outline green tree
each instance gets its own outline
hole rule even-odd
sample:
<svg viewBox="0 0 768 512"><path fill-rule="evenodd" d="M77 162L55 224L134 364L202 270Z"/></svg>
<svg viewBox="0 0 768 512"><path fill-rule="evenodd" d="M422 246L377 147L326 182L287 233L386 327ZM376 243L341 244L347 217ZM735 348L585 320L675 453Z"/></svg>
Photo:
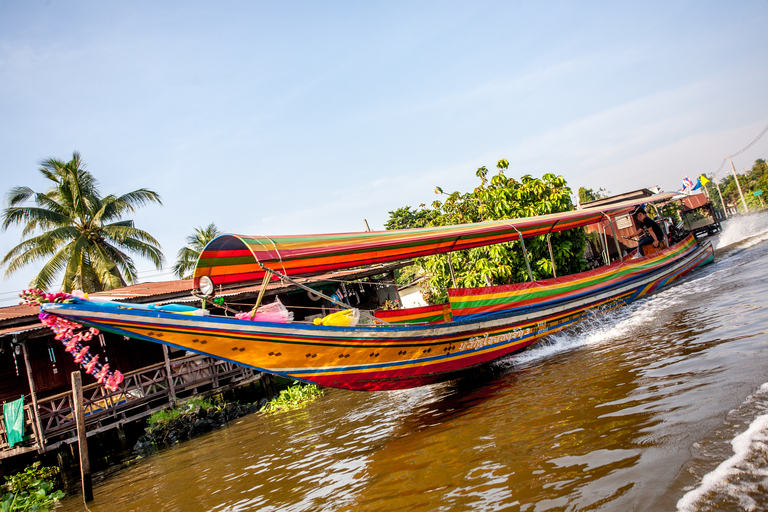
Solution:
<svg viewBox="0 0 768 512"><path fill-rule="evenodd" d="M422 227L426 226L431 216L430 210L426 209L422 206L417 210L411 210L411 206L405 206L389 212L390 217L384 225L386 230L390 230L414 228Z"/></svg>
<svg viewBox="0 0 768 512"><path fill-rule="evenodd" d="M548 173L540 179L525 174L519 181L505 176L504 172L508 167L507 160L501 160L497 163L498 173L489 179L487 167L480 167L475 174L481 181L480 185L471 192L465 193L453 192L443 201L433 201L429 226L447 225L533 216L572 210L571 191L563 177ZM437 303L446 300L448 288L452 286L449 258L456 278L456 286L469 287L515 283L528 280L527 269L519 240L495 245L422 258L416 260L429 277L429 288L430 302ZM553 234L551 238L557 274L562 275L578 272L585 268L583 255L586 237L582 229L573 229ZM545 236L526 238L525 243L529 256L534 280L552 276L553 272ZM439 186L435 192L445 194Z"/></svg>
<svg viewBox="0 0 768 512"><path fill-rule="evenodd" d="M594 201L608 197L609 192L602 188L599 188L596 192L592 189L588 189L584 187L580 187L578 190L579 203L581 204L589 202Z"/></svg>
<svg viewBox="0 0 768 512"><path fill-rule="evenodd" d="M177 261L173 268L173 273L181 279L187 279L191 278L198 259L201 253L207 244L223 233L212 223L207 226L195 228L194 233L186 238L187 245L178 251L177 256Z"/></svg>
<svg viewBox="0 0 768 512"><path fill-rule="evenodd" d="M768 163L763 159L757 159L748 173L748 177L750 182L750 197L751 195L755 206L762 208L766 200L766 195L768 195ZM761 203L758 197L754 195L754 191L762 191L763 202Z"/></svg>
<svg viewBox="0 0 768 512"><path fill-rule="evenodd" d="M148 259L160 270L164 259L158 242L148 233L135 227L133 221L121 219L125 214L151 202L162 204L158 193L142 188L119 196L111 195L102 197L98 189L98 182L86 167L77 151L68 163L53 158L41 162L40 173L52 184L47 192L39 193L25 186L12 188L7 196L7 206L2 213L2 231L7 230L10 226L23 225L22 242L8 252L0 263L7 266L5 273L7 277L38 260L47 260L29 285L35 288L50 289L57 277L63 274L61 288L67 292L77 289L89 292L118 288L137 282L137 273L129 252Z"/></svg>

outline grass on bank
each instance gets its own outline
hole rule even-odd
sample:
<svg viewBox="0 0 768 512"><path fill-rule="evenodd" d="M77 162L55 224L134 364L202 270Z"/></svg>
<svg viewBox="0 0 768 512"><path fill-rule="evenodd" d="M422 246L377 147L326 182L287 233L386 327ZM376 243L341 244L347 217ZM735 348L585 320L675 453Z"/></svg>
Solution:
<svg viewBox="0 0 768 512"><path fill-rule="evenodd" d="M0 512L48 511L54 508L65 495L63 491L55 489L58 483L59 467L42 467L39 461L34 463L23 471L6 478L6 483L2 485L2 493L0 497Z"/></svg>
<svg viewBox="0 0 768 512"><path fill-rule="evenodd" d="M168 425L171 421L178 420L198 407L208 414L214 414L222 410L226 405L219 396L212 398L193 397L171 408L155 412L149 417L147 421L150 432ZM323 391L317 385L295 382L280 391L279 395L270 400L261 411L268 413L274 413L301 408L307 403L323 395ZM287 382L291 380L283 379Z"/></svg>
<svg viewBox="0 0 768 512"><path fill-rule="evenodd" d="M220 403L218 399L198 397L194 397L182 402L171 408L155 412L148 418L147 422L151 431L166 425L172 421L180 418L196 409L198 406L209 414L221 411L225 405Z"/></svg>
<svg viewBox="0 0 768 512"><path fill-rule="evenodd" d="M293 385L286 388L280 391L279 395L268 402L262 410L266 413L273 413L296 409L300 408L323 395L323 391L316 384L303 384L298 382Z"/></svg>

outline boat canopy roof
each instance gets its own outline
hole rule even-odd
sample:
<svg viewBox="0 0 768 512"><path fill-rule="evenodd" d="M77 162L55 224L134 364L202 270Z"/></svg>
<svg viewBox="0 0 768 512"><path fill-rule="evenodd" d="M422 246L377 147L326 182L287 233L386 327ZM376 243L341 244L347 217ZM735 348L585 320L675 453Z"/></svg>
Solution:
<svg viewBox="0 0 768 512"><path fill-rule="evenodd" d="M265 272L263 266L289 276L308 276L336 270L450 252L517 240L521 234L524 238L576 228L599 222L606 215L613 217L627 213L639 204L669 200L675 193L662 193L655 195L603 206L534 217L498 220L467 224L396 230L312 235L250 236L231 234L222 235L210 242L201 253L194 272L194 285L198 289L200 278L207 275L215 285L233 284L263 279Z"/></svg>

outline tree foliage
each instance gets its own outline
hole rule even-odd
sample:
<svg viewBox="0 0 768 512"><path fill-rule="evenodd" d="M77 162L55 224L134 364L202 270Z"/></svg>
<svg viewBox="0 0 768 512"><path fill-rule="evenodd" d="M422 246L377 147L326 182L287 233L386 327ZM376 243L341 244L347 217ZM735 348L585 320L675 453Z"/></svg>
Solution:
<svg viewBox="0 0 768 512"><path fill-rule="evenodd" d="M177 261L173 268L173 273L181 279L187 279L191 278L198 259L201 253L207 244L217 237L222 234L215 224L211 222L208 226L195 228L194 233L186 238L187 245L178 251L177 256Z"/></svg>
<svg viewBox="0 0 768 512"><path fill-rule="evenodd" d="M15 187L7 194L7 206L2 215L2 231L14 225L23 225L22 242L8 252L0 263L7 266L5 273L6 277L39 260L47 260L29 285L34 288L49 289L57 277L63 275L62 289L67 292L77 289L89 292L118 288L137 282L137 272L129 252L150 259L158 269L162 267L163 257L158 241L145 231L136 228L132 220L122 220L124 215L147 203L155 202L162 204L158 193L142 188L119 196L111 195L102 198L95 177L86 169L79 153L75 151L69 163L54 159L43 160L39 172L52 184L47 192L39 193L28 187Z"/></svg>
<svg viewBox="0 0 768 512"><path fill-rule="evenodd" d="M434 201L431 209L423 208L415 212L408 211L410 219L424 220L427 227L536 216L572 210L571 191L563 177L548 173L539 179L526 175L517 180L504 175L509 163L501 159L497 164L498 172L489 179L489 170L483 166L475 172L481 183L471 192L445 194L439 186L435 192L447 195L444 201ZM447 289L452 286L449 258L454 271L457 287L472 287L528 281L528 274L520 242L516 241L421 258L416 261L429 277L427 299L434 304L447 299ZM586 237L582 229L574 229L553 234L551 238L557 274L562 275L578 272L585 268L583 256ZM553 273L545 236L536 236L525 240L534 279L552 277Z"/></svg>
<svg viewBox="0 0 768 512"><path fill-rule="evenodd" d="M406 229L426 226L430 218L430 211L422 208L418 210L411 210L411 206L405 206L389 212L390 217L384 225L386 230Z"/></svg>
<svg viewBox="0 0 768 512"><path fill-rule="evenodd" d="M758 197L754 195L754 191L763 190L763 203L767 200L768 192L768 165L764 159L757 159L751 168L743 174L737 174L739 183L746 202L751 211L763 207ZM719 182L720 191L726 204L736 207L741 210L743 209L742 203L738 188L733 174L726 174ZM705 185L712 204L718 209L722 209L722 205L715 184L711 181Z"/></svg>
<svg viewBox="0 0 768 512"><path fill-rule="evenodd" d="M608 197L608 195L610 192L602 188L600 188L596 191L581 186L578 190L579 203L582 204L589 202L594 201Z"/></svg>

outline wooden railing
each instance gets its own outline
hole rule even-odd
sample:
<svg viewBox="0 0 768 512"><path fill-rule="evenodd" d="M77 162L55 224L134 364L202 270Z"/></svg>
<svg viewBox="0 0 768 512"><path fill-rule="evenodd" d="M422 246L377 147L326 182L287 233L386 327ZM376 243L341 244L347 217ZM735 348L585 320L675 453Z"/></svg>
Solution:
<svg viewBox="0 0 768 512"><path fill-rule="evenodd" d="M199 394L200 390L207 394L213 394L258 379L260 374L250 369L209 357L196 355L173 360L168 363L159 363L127 374L116 392L109 392L101 385L94 383L83 388L84 410L86 426L90 435L113 428L148 415L157 410L167 407L173 400ZM32 433L32 437L25 445L33 444L27 451L34 449L45 451L55 448L74 436L75 424L72 413L73 404L72 391L38 400L38 415L42 430L42 449L36 435L35 420L31 404L25 405L26 431ZM3 422L0 415L0 459L17 453L7 454L9 450Z"/></svg>

